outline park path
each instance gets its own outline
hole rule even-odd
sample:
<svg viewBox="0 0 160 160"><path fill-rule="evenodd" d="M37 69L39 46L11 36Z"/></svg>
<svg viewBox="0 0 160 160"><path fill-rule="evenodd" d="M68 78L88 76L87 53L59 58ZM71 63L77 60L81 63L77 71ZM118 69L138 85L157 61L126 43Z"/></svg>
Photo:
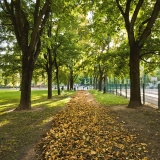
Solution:
<svg viewBox="0 0 160 160"><path fill-rule="evenodd" d="M145 160L147 159L145 155L146 151L146 143L141 143L136 141L136 136L131 134L123 128L123 123L118 123L118 117L111 112L107 108L102 106L96 102L91 94L87 91L77 91L75 95L72 98L70 102L66 105L65 109L61 111L55 115L52 127L46 134L39 145L42 152L38 159L55 160L53 159L62 160L102 160L125 159L140 159Z"/></svg>

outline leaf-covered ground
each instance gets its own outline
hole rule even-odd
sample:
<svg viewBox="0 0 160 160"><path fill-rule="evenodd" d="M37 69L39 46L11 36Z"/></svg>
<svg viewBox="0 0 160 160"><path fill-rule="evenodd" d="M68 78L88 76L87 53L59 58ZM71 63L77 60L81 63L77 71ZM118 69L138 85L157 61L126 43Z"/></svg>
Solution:
<svg viewBox="0 0 160 160"><path fill-rule="evenodd" d="M95 102L91 94L86 91L77 91L65 108L65 109L55 115L53 121L52 128L47 132L45 136L39 144L40 153L38 159L41 160L55 160L53 159L62 160L111 160L124 159L129 160L133 159L136 160L140 159L143 160L148 159L147 156L148 151L147 148L147 144L143 140L137 139L137 135L132 132L124 127L125 123L123 120L118 123L119 119L119 116L113 112L112 112L106 107L102 106Z"/></svg>

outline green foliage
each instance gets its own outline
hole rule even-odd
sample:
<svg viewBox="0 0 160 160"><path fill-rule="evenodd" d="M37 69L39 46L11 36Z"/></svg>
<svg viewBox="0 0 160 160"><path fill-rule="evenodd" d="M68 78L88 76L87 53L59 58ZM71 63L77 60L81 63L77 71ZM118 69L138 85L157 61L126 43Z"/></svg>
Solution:
<svg viewBox="0 0 160 160"><path fill-rule="evenodd" d="M160 81L160 67L157 67L152 74L154 77L157 77L157 81Z"/></svg>

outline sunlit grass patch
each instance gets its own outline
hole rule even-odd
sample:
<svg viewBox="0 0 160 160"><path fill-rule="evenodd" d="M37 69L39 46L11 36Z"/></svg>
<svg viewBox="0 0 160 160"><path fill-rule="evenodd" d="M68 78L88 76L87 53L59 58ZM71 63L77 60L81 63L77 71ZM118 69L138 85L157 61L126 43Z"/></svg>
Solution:
<svg viewBox="0 0 160 160"><path fill-rule="evenodd" d="M102 104L105 105L109 106L116 105L123 105L128 104L129 100L121 96L117 96L113 94L108 94L110 93L103 94L103 93L96 90L90 90L89 92L93 95L96 100L97 101Z"/></svg>
<svg viewBox="0 0 160 160"><path fill-rule="evenodd" d="M67 98L54 102L50 103L47 105L48 107L59 106L64 106L68 101L69 103L70 97L67 97Z"/></svg>

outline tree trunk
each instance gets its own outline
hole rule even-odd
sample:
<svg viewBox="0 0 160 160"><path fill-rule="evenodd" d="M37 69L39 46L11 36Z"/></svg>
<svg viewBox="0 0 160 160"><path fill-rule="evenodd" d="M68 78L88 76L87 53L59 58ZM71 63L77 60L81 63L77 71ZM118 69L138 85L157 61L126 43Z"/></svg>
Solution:
<svg viewBox="0 0 160 160"><path fill-rule="evenodd" d="M99 85L98 90L101 91L102 91L102 77L100 75L99 82L98 87Z"/></svg>
<svg viewBox="0 0 160 160"><path fill-rule="evenodd" d="M67 90L68 91L69 91L70 85L70 74L68 77Z"/></svg>
<svg viewBox="0 0 160 160"><path fill-rule="evenodd" d="M103 73L101 72L99 76L99 89L98 87L99 91L102 91L102 85L103 77Z"/></svg>
<svg viewBox="0 0 160 160"><path fill-rule="evenodd" d="M52 67L51 65L48 69L48 73L47 71L48 77L48 99L52 99Z"/></svg>
<svg viewBox="0 0 160 160"><path fill-rule="evenodd" d="M94 85L93 84L93 78L91 76L90 81L90 86Z"/></svg>
<svg viewBox="0 0 160 160"><path fill-rule="evenodd" d="M94 76L93 83L93 89L96 89L96 76Z"/></svg>
<svg viewBox="0 0 160 160"><path fill-rule="evenodd" d="M139 62L139 58L140 48L135 43L134 47L131 47L130 50L130 101L128 107L130 108L134 108L139 107L143 104L141 102L140 85L140 74L139 65L140 67Z"/></svg>
<svg viewBox="0 0 160 160"><path fill-rule="evenodd" d="M98 77L96 75L95 82L95 88L97 91L98 87Z"/></svg>
<svg viewBox="0 0 160 160"><path fill-rule="evenodd" d="M106 93L106 89L107 81L107 76L105 74L104 79L104 88L103 93Z"/></svg>
<svg viewBox="0 0 160 160"><path fill-rule="evenodd" d="M73 82L74 84L73 79L73 70L71 68L70 73L70 90L73 90Z"/></svg>
<svg viewBox="0 0 160 160"><path fill-rule="evenodd" d="M48 81L48 99L52 99L52 52L50 48L49 47L47 51L48 53L48 63L47 67ZM51 36L51 26L49 26L48 35L49 39Z"/></svg>
<svg viewBox="0 0 160 160"><path fill-rule="evenodd" d="M59 77L59 67L56 60L56 57L54 57L54 61L56 70L56 77L57 85L58 95L60 95L60 90Z"/></svg>
<svg viewBox="0 0 160 160"><path fill-rule="evenodd" d="M101 65L99 63L99 89L98 87L99 91L102 91L102 86L103 76L103 72L101 68Z"/></svg>
<svg viewBox="0 0 160 160"><path fill-rule="evenodd" d="M59 77L59 71L57 67L56 70L56 77L57 83L58 95L60 95L60 90Z"/></svg>
<svg viewBox="0 0 160 160"><path fill-rule="evenodd" d="M54 65L56 69L56 75L57 85L58 95L60 95L60 90L59 77L59 66L57 62L57 56L56 49L53 50L54 58Z"/></svg>
<svg viewBox="0 0 160 160"><path fill-rule="evenodd" d="M30 59L28 59L28 56L23 56L22 61L22 74L21 89L21 93L20 102L19 106L15 109L16 111L21 110L30 110L31 108L31 83L34 66L34 62Z"/></svg>

